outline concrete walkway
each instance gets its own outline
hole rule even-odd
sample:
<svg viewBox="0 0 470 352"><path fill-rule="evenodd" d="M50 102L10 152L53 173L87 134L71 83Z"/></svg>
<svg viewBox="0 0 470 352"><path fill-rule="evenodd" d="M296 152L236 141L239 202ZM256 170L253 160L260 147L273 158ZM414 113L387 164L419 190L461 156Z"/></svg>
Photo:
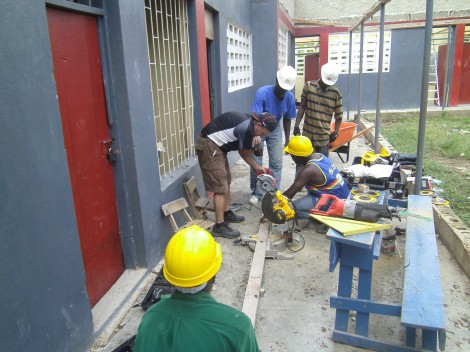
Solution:
<svg viewBox="0 0 470 352"><path fill-rule="evenodd" d="M310 226L300 231L305 240L305 248L293 254L287 250L285 254L294 256L292 260L279 260L267 259L264 268L262 286L264 293L259 302L256 324L256 331L261 351L361 351L361 349L336 343L331 340L334 323L334 310L329 307L329 297L337 292L338 269L332 273L328 272L329 241L324 234L319 234ZM450 252L438 238L438 248L441 267L441 276L446 313L447 346L447 351L470 351L470 282L451 251ZM223 264L217 278L213 296L219 301L239 309L242 307L253 253L248 247L233 244L231 240L217 238L223 249ZM400 235L397 239L398 250L389 254L382 253L374 265L372 296L373 300L400 304L403 291L403 262L405 237ZM238 213L246 217L246 222L233 226L241 231L242 235L257 234L261 212L259 205L253 206L248 204L249 192L249 168L241 159L233 166L232 201L239 209ZM116 326L109 341L100 341L101 346L94 346L90 352L112 351L124 341L136 334L143 310L138 307L129 309L126 316ZM400 318L371 315L370 336L377 339L393 343L404 343L404 328L400 327ZM343 164L335 153L330 154L331 158L340 169L348 167L355 155L361 156L365 151L372 150L365 138L358 138L351 143L351 155L349 163ZM284 158L283 178L281 185L282 190L286 189L292 182L295 172L295 165L287 154ZM148 284L133 303L140 303L148 290ZM354 324L355 316L351 314L349 323ZM154 274L147 278L147 282L152 283ZM158 273L161 264L153 270Z"/></svg>

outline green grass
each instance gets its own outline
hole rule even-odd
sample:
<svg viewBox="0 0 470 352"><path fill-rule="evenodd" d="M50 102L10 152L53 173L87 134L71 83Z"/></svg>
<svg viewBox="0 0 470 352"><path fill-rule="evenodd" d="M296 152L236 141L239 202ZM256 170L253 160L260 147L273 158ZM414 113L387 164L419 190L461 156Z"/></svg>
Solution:
<svg viewBox="0 0 470 352"><path fill-rule="evenodd" d="M451 207L463 222L470 227L470 116L459 116L446 113L435 117L427 117L426 122L424 161L424 176L430 176L443 182L443 184L434 187L442 190L441 195L450 202ZM417 149L417 142L419 119L419 114L405 114L382 119L381 123L380 132L400 153L415 153Z"/></svg>

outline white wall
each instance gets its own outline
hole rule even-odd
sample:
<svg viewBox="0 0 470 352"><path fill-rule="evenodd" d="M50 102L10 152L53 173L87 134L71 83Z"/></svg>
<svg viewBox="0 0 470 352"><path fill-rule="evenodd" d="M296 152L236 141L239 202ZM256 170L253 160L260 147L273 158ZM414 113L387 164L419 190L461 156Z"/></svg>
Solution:
<svg viewBox="0 0 470 352"><path fill-rule="evenodd" d="M321 0L295 0L295 7L294 18L301 18L306 19L340 23L347 26L353 25L379 1L375 0L345 0L341 1ZM426 4L426 0L393 0L385 6L386 21L407 20L425 19ZM460 17L470 15L470 0L434 0L434 18ZM373 22L380 22L380 11L372 19ZM280 0L280 4L288 1Z"/></svg>

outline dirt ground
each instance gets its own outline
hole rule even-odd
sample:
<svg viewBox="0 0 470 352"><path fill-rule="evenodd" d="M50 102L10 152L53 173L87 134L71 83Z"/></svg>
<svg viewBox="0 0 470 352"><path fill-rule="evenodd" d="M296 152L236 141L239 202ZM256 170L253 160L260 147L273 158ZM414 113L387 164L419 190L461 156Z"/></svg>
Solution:
<svg viewBox="0 0 470 352"><path fill-rule="evenodd" d="M333 272L329 272L329 252L330 242L324 234L315 233L314 226L310 225L300 232L305 240L305 247L295 254L287 249L282 254L293 256L292 260L266 259L263 274L262 287L264 294L259 301L256 323L256 332L260 348L263 352L300 351L363 351L361 349L333 342L331 338L334 327L335 310L329 307L329 296L337 294L338 268ZM445 305L447 338L446 351L470 351L470 281L445 247L438 239L438 248L441 267L441 278ZM223 264L218 274L212 295L219 301L239 309L242 308L253 252L247 245L235 245L230 239L216 238L223 248ZM405 236L397 236L397 251L388 254L381 253L380 258L374 262L372 293L372 299L381 302L400 304L403 288L403 260L405 248ZM246 217L245 223L233 225L245 235L257 234L259 226L258 222L261 216L260 205L252 206L248 203L249 193L249 168L241 159L233 166L232 202L238 213ZM405 330L400 325L400 318L371 315L369 336L382 341L399 344L404 344ZM142 308L132 308L116 330L114 335L105 347L91 349L95 352L112 351L121 343L136 333L143 312ZM295 173L295 165L287 154L284 158L283 176L281 190L286 189L292 181ZM358 138L351 143L351 151L356 155L361 155L369 149L364 139ZM353 158L344 165L334 152L330 157L340 169L347 167ZM147 287L135 303L140 303L147 291ZM354 325L355 315L350 315L350 328Z"/></svg>

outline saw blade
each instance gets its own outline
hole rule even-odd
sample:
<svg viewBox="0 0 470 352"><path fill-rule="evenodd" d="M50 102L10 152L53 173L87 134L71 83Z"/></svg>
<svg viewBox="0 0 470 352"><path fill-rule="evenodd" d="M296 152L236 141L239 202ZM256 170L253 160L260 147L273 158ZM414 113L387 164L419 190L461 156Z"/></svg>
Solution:
<svg viewBox="0 0 470 352"><path fill-rule="evenodd" d="M272 194L268 192L263 197L261 206L263 214L268 220L269 221L276 224L281 224L285 223L286 219L279 219L276 215L274 211L274 206L273 199L275 198Z"/></svg>

